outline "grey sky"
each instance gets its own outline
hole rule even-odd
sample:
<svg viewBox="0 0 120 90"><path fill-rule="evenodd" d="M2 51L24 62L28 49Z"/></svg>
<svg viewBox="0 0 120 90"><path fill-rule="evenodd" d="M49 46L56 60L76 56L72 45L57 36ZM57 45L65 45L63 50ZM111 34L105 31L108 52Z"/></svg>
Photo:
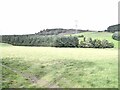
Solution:
<svg viewBox="0 0 120 90"><path fill-rule="evenodd" d="M81 29L100 30L105 30L108 26L113 25L118 23L118 1L120 0L0 0L0 34L25 34L38 32L43 29L50 28L75 28L75 20L78 20L78 28Z"/></svg>

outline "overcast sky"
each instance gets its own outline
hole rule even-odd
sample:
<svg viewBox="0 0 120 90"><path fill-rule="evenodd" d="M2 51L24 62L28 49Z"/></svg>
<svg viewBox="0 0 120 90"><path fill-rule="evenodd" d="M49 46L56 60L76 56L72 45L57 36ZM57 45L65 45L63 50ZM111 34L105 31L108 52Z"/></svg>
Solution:
<svg viewBox="0 0 120 90"><path fill-rule="evenodd" d="M79 21L78 22L78 27L76 28L82 29L99 30L103 30L107 29L108 26L113 25L118 23L118 1L120 0L0 0L0 34L29 34L38 32L43 29L50 28L75 28L75 20Z"/></svg>

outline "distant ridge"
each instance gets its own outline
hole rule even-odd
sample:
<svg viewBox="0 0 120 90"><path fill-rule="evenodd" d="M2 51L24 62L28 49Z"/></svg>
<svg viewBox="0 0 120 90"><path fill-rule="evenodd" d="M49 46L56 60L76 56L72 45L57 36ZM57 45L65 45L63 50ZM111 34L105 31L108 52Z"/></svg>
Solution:
<svg viewBox="0 0 120 90"><path fill-rule="evenodd" d="M52 29L45 29L37 33L34 34L39 35L60 35L71 34L75 34L77 30L77 33L86 32L90 31L88 30L84 30L76 29L78 30L74 29L67 29L59 28L56 28Z"/></svg>

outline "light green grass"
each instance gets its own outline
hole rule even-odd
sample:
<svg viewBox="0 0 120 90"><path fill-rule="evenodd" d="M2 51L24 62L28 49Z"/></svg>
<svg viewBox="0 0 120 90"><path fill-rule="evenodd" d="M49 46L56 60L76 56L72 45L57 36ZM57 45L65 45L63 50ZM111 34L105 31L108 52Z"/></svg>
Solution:
<svg viewBox="0 0 120 90"><path fill-rule="evenodd" d="M2 50L2 55L1 60L2 58L2 64L12 69L10 69L3 67L3 87L37 87L37 88L41 87L45 87L49 88L53 87L62 88L85 88L83 87L90 88L111 88L118 87L118 52L117 48L107 49L99 49L85 48L87 49L81 48L64 48L44 47L34 47L14 46L10 46L8 47L0 47L0 50ZM36 82L31 82L29 79L24 76L25 74L35 81ZM13 71L17 70L17 72Z"/></svg>
<svg viewBox="0 0 120 90"><path fill-rule="evenodd" d="M4 43L0 43L0 47L4 47L13 46L10 44Z"/></svg>
<svg viewBox="0 0 120 90"><path fill-rule="evenodd" d="M113 42L116 49L117 47L118 49L118 41L113 39L112 38L113 33L107 32L82 32L84 33L72 34L72 36L76 36L83 35L87 38L91 38L90 37L93 39L97 39L104 40L105 39L109 41L109 42ZM83 40L83 38L78 38L81 40Z"/></svg>

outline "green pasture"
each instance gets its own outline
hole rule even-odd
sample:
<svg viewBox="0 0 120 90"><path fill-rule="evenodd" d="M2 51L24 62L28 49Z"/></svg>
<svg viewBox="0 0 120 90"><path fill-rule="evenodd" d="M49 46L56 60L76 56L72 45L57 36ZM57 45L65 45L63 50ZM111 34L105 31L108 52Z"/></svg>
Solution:
<svg viewBox="0 0 120 90"><path fill-rule="evenodd" d="M118 86L118 52L117 48L105 49L82 48L65 48L45 47L36 47L14 46L6 44L0 44L0 47L1 57L0 57L2 65L2 88L117 88ZM92 37L96 37L94 35L93 33L84 33L85 36L90 36L89 34L93 35ZM103 36L112 41L117 42L108 37L110 34ZM99 35L97 36L102 38L103 37Z"/></svg>

